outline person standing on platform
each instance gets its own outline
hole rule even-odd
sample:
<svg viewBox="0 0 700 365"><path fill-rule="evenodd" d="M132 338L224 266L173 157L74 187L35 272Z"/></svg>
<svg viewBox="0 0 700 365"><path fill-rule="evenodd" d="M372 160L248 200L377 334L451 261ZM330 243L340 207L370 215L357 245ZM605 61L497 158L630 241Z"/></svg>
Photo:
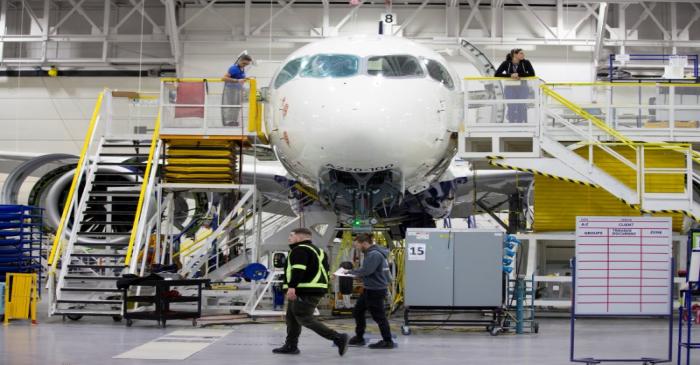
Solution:
<svg viewBox="0 0 700 365"><path fill-rule="evenodd" d="M524 77L535 77L535 72L529 60L525 59L525 55L522 49L516 48L507 53L505 60L501 64L496 71L494 77L510 78L512 80L519 80ZM529 97L529 88L525 80L518 83L505 82L504 95L506 99L523 100ZM508 105L507 118L510 123L525 123L527 120L527 103L512 103Z"/></svg>
<svg viewBox="0 0 700 365"><path fill-rule="evenodd" d="M380 329L382 340L367 346L372 349L391 349L395 347L392 337L389 324L385 310L385 302L391 277L388 261L389 249L373 243L372 238L369 234L358 234L353 241L354 247L364 253L364 259L360 269L347 271L350 275L362 278L364 289L353 310L353 314L356 324L356 335L350 339L349 344L355 346L365 346L364 334L366 327L366 320L365 315L368 310Z"/></svg>
<svg viewBox="0 0 700 365"><path fill-rule="evenodd" d="M224 126L241 127L240 118L243 99L243 85L248 79L245 73L245 68L252 63L252 57L247 54L242 54L234 64L230 66L223 78L222 78L225 83L222 99L222 122Z"/></svg>
<svg viewBox="0 0 700 365"><path fill-rule="evenodd" d="M329 328L315 318L314 313L321 299L328 292L329 278L329 268L328 259L323 249L317 247L311 242L312 232L306 228L295 228L290 234L288 240L291 250L287 259L283 289L287 290L286 296L288 300L286 316L287 334L286 341L281 347L273 349L272 352L278 354L299 354L298 342L302 327L307 327L321 336L331 341L337 346L339 355L343 356L347 350L348 344L348 335L337 332Z"/></svg>

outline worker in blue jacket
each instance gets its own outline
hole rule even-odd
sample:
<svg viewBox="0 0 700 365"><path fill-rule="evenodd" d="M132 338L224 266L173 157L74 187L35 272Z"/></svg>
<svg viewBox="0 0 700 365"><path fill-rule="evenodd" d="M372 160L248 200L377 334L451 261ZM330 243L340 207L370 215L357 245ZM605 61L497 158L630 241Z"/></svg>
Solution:
<svg viewBox="0 0 700 365"><path fill-rule="evenodd" d="M362 278L364 289L353 310L353 314L356 323L355 336L349 340L349 344L355 346L364 346L366 342L364 336L366 325L365 315L368 310L380 329L382 340L367 346L372 349L391 349L395 347L392 337L389 324L385 310L385 301L391 277L388 261L389 249L373 243L371 235L367 234L358 234L353 241L354 247L364 253L364 259L359 269L349 271L348 273L356 277Z"/></svg>
<svg viewBox="0 0 700 365"><path fill-rule="evenodd" d="M240 127L241 124L239 120L240 112L243 101L243 85L248 78L245 72L245 68L252 63L252 57L247 54L242 54L235 63L228 68L227 72L222 79L225 83L222 99L222 122L224 126Z"/></svg>

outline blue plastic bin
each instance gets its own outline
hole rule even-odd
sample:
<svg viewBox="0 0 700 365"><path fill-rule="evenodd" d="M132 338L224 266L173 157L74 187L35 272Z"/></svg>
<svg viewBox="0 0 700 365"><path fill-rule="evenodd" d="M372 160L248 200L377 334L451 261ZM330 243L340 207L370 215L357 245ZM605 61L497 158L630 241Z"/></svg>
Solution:
<svg viewBox="0 0 700 365"><path fill-rule="evenodd" d="M4 307L5 297L4 299L5 291L5 283L0 282L0 316L3 315L4 315Z"/></svg>

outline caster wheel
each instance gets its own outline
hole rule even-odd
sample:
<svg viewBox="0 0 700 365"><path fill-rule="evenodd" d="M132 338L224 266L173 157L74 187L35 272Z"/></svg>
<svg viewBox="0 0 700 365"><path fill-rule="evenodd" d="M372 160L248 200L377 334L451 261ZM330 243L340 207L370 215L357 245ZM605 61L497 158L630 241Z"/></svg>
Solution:
<svg viewBox="0 0 700 365"><path fill-rule="evenodd" d="M502 329L503 328L493 327L489 332L491 336L497 336L501 333Z"/></svg>
<svg viewBox="0 0 700 365"><path fill-rule="evenodd" d="M131 327L133 324L133 320L131 319L127 319L126 321L126 325L127 327Z"/></svg>
<svg viewBox="0 0 700 365"><path fill-rule="evenodd" d="M233 315L235 315L240 314L240 310L235 310L231 309L233 310L229 310L229 313Z"/></svg>
<svg viewBox="0 0 700 365"><path fill-rule="evenodd" d="M490 324L486 326L486 331L489 332L490 332L496 327L492 324Z"/></svg>
<svg viewBox="0 0 700 365"><path fill-rule="evenodd" d="M113 315L112 318L114 322L121 322L122 320L122 316L120 315Z"/></svg>
<svg viewBox="0 0 700 365"><path fill-rule="evenodd" d="M197 326L197 321L198 320L194 319L192 321L192 326L195 327Z"/></svg>
<svg viewBox="0 0 700 365"><path fill-rule="evenodd" d="M70 314L66 315L67 318L73 321L77 321L81 319L84 316L77 314Z"/></svg>
<svg viewBox="0 0 700 365"><path fill-rule="evenodd" d="M411 334L411 328L407 326L401 326L401 331L403 335L407 336Z"/></svg>
<svg viewBox="0 0 700 365"><path fill-rule="evenodd" d="M504 322L503 320L503 327L506 328L510 328L511 326L511 322L509 320L505 320Z"/></svg>
<svg viewBox="0 0 700 365"><path fill-rule="evenodd" d="M166 321L164 320L160 323L161 327L162 328L166 328Z"/></svg>
<svg viewBox="0 0 700 365"><path fill-rule="evenodd" d="M533 323L533 328L532 328L534 333L539 333L539 324L536 322Z"/></svg>

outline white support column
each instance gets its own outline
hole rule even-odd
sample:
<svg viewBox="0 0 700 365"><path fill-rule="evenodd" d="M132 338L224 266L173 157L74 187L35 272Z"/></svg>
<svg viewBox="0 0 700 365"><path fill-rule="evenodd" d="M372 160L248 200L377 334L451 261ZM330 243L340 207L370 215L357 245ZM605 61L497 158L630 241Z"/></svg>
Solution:
<svg viewBox="0 0 700 365"><path fill-rule="evenodd" d="M176 7L175 0L165 0L166 12L166 23L172 54L175 60L176 73L177 77L182 77L181 62L182 56L181 43L179 37L179 28L177 24Z"/></svg>
<svg viewBox="0 0 700 365"><path fill-rule="evenodd" d="M678 35L677 8L677 3L674 2L670 4L671 29L670 31L671 35L671 40L674 41L678 39ZM677 48L675 44L675 42L672 48L672 54L677 54Z"/></svg>
<svg viewBox="0 0 700 365"><path fill-rule="evenodd" d="M563 0L557 0L556 4L557 12L557 36L561 39L564 35L564 15Z"/></svg>
<svg viewBox="0 0 700 365"><path fill-rule="evenodd" d="M459 37L460 27L460 10L459 1L455 0L450 0L446 5L446 33L445 31L447 37Z"/></svg>
<svg viewBox="0 0 700 365"><path fill-rule="evenodd" d="M0 0L0 37L6 36L7 32L7 28L6 24L7 20L7 14L8 0ZM0 41L0 64L2 64L4 60L4 42Z"/></svg>
<svg viewBox="0 0 700 365"><path fill-rule="evenodd" d="M41 21L42 25L42 47L41 54L42 62L46 62L47 58L48 43L49 27L50 1L51 0L44 0L42 17Z"/></svg>
<svg viewBox="0 0 700 365"><path fill-rule="evenodd" d="M626 52L625 42L626 42L628 35L626 27L626 13L628 6L627 4L618 4L619 9L618 14L618 26L622 34L622 39L619 50L619 54L625 54Z"/></svg>
<svg viewBox="0 0 700 365"><path fill-rule="evenodd" d="M102 49L102 58L103 62L107 62L109 54L109 43L108 39L110 32L111 3L111 0L104 0L103 19L103 27L102 32L104 39Z"/></svg>
<svg viewBox="0 0 700 365"><path fill-rule="evenodd" d="M599 12L597 17L598 19L596 30L596 39L594 47L594 64L593 71L592 80L595 80L597 73L601 55L603 45L604 35L606 31L605 25L606 25L608 10L608 4L604 2L600 4L598 11Z"/></svg>
<svg viewBox="0 0 700 365"><path fill-rule="evenodd" d="M329 36L330 28L330 5L328 0L323 0L322 2L323 6L322 25L322 35L325 36Z"/></svg>
<svg viewBox="0 0 700 365"><path fill-rule="evenodd" d="M251 12L252 0L245 0L244 7L244 35L247 37L251 35L251 21L250 23L251 16Z"/></svg>
<svg viewBox="0 0 700 365"><path fill-rule="evenodd" d="M501 38L503 35L503 15L504 9L502 0L492 1L491 8L491 31L490 31L492 39L497 38Z"/></svg>

